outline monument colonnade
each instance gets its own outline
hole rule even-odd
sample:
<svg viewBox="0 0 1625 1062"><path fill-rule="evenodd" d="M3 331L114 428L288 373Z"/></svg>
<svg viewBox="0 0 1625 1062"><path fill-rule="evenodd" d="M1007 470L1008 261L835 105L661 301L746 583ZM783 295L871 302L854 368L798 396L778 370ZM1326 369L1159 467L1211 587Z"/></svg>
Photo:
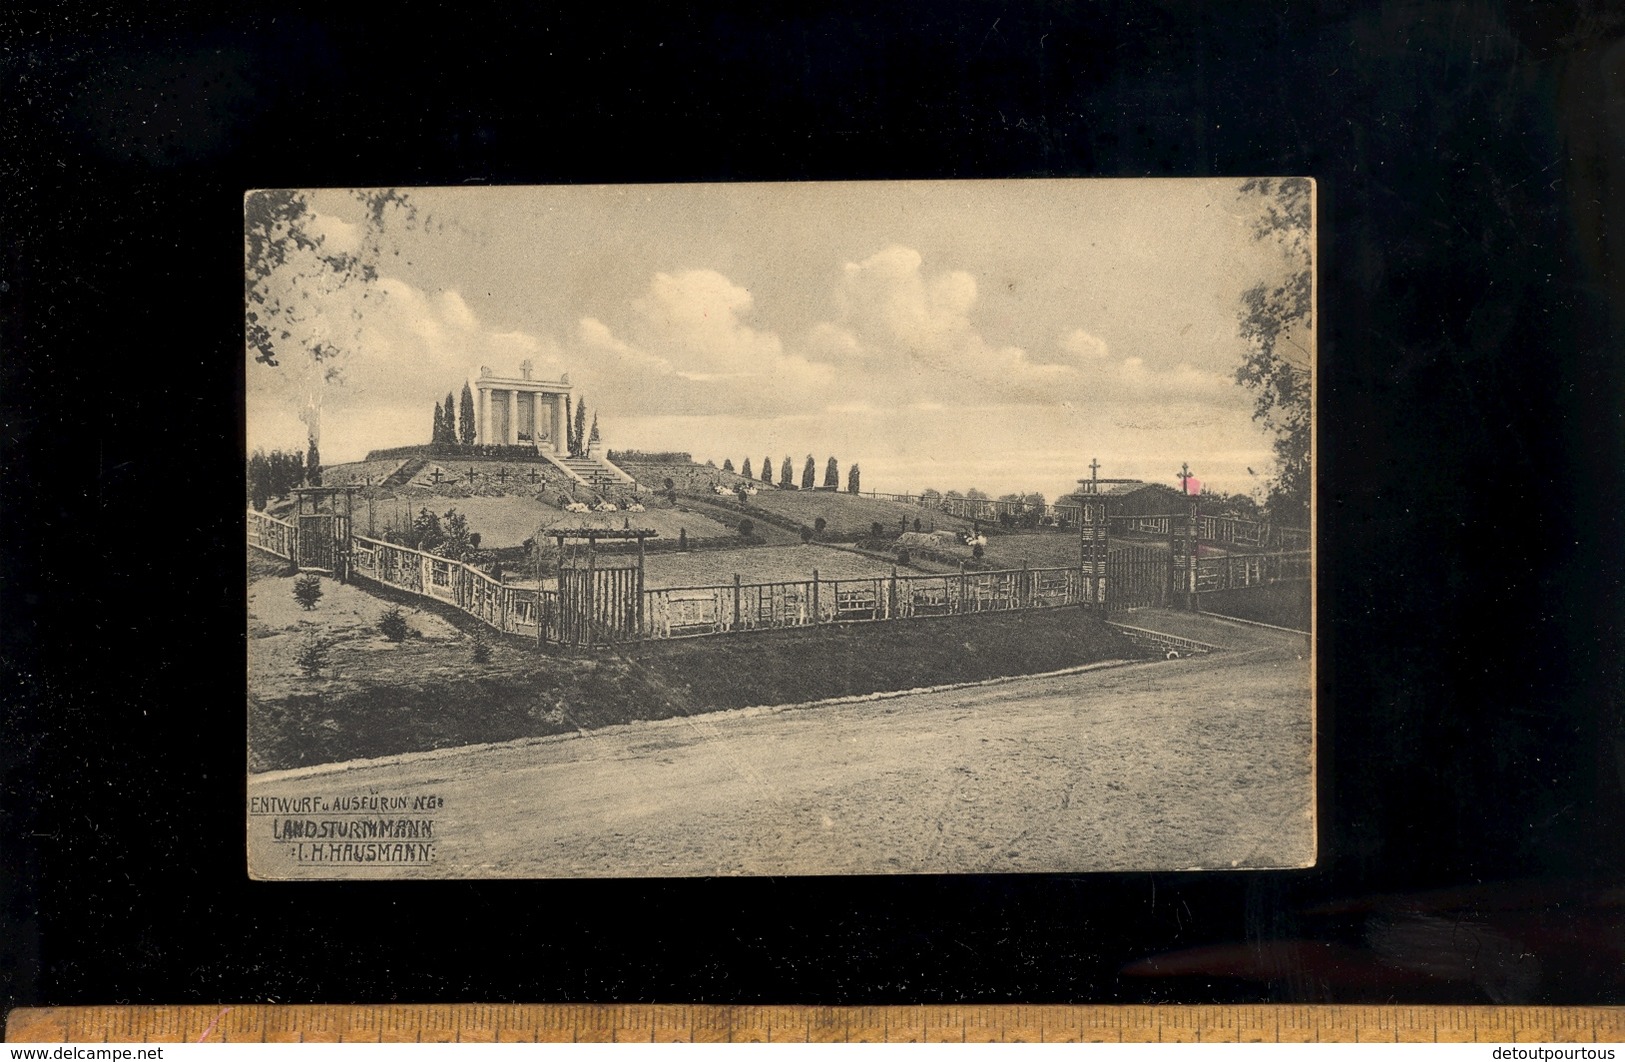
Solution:
<svg viewBox="0 0 1625 1062"><path fill-rule="evenodd" d="M477 392L476 417L476 441L483 445L515 445L529 441L540 450L549 445L555 455L566 455L568 442L566 397L572 389L567 372L557 381L533 379L533 364L528 360L522 363L520 378L494 377L488 366L482 366L475 387Z"/></svg>

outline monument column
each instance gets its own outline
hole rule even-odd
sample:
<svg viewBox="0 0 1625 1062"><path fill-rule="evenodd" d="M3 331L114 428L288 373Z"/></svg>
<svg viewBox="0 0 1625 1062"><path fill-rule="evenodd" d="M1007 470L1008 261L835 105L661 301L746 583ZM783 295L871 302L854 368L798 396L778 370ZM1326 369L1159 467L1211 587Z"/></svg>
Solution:
<svg viewBox="0 0 1625 1062"><path fill-rule="evenodd" d="M566 423L565 396L562 392L553 394L554 418L553 445L555 455L564 456L567 452L568 425Z"/></svg>
<svg viewBox="0 0 1625 1062"><path fill-rule="evenodd" d="M531 393L533 408L533 419L532 441L539 452L541 448L541 429L544 422L544 396L542 392L536 391Z"/></svg>
<svg viewBox="0 0 1625 1062"><path fill-rule="evenodd" d="M506 392L508 412L505 437L504 441L506 445L516 445L517 441L518 406L517 391L511 388Z"/></svg>
<svg viewBox="0 0 1625 1062"><path fill-rule="evenodd" d="M478 390L478 400L476 410L477 437L476 442L482 445L489 443L490 429L490 395L488 387L480 386Z"/></svg>

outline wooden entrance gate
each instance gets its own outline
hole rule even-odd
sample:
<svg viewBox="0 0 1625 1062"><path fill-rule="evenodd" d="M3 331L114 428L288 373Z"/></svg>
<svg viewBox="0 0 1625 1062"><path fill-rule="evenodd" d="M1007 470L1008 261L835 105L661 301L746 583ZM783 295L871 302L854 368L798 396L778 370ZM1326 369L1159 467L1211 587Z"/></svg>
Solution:
<svg viewBox="0 0 1625 1062"><path fill-rule="evenodd" d="M584 648L614 644L635 639L639 635L641 594L639 572L637 567L598 567L590 565L561 569L559 586L559 639L563 644Z"/></svg>
<svg viewBox="0 0 1625 1062"><path fill-rule="evenodd" d="M345 575L345 547L349 537L349 519L346 515L329 513L304 513L297 516L296 553L296 564L302 571L314 571L341 576Z"/></svg>
<svg viewBox="0 0 1625 1062"><path fill-rule="evenodd" d="M1152 547L1130 545L1113 548L1107 557L1107 603L1110 610L1155 607L1168 607L1171 603L1171 560L1169 552Z"/></svg>

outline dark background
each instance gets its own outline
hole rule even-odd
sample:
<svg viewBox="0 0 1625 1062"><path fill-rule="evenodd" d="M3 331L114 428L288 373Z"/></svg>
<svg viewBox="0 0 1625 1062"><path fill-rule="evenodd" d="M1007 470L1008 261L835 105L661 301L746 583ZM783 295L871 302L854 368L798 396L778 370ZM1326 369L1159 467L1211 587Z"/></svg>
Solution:
<svg viewBox="0 0 1625 1062"><path fill-rule="evenodd" d="M452 5L118 13L87 9L0 15L3 38L0 509L4 671L0 1003L440 1000L794 1002L1363 1000L1581 1003L1625 1000L1625 740L1620 703L1621 178L1625 139L1625 22L1599 3L981 3L942 0L922 5L526 5L478 19ZM1321 865L1296 873L384 884L252 884L243 876L240 197L247 187L711 180L1308 174L1321 182Z"/></svg>

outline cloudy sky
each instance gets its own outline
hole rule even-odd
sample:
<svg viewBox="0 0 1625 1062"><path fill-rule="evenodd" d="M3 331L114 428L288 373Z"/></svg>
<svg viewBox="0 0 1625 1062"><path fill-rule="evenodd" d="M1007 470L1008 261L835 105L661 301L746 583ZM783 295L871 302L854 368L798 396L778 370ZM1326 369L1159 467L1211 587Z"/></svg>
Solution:
<svg viewBox="0 0 1625 1062"><path fill-rule="evenodd" d="M864 489L1067 492L1097 456L1102 474L1170 482L1184 460L1211 487L1246 492L1266 482L1271 450L1233 373L1244 354L1236 323L1241 292L1284 273L1280 249L1251 237L1259 202L1238 195L1238 181L1028 181L424 189L409 193L421 212L415 226L392 221L383 233L376 285L316 292L309 329L345 350L334 379L318 381L292 356L275 369L246 358L248 447L303 446L302 408L316 399L324 461L358 460L368 449L428 441L434 402L489 367L512 376L527 357L544 378L568 372L610 447L689 450L698 460L791 459L861 463ZM344 191L313 193L325 246L348 250L361 244L363 211ZM272 283L297 286L301 277L278 275Z"/></svg>

